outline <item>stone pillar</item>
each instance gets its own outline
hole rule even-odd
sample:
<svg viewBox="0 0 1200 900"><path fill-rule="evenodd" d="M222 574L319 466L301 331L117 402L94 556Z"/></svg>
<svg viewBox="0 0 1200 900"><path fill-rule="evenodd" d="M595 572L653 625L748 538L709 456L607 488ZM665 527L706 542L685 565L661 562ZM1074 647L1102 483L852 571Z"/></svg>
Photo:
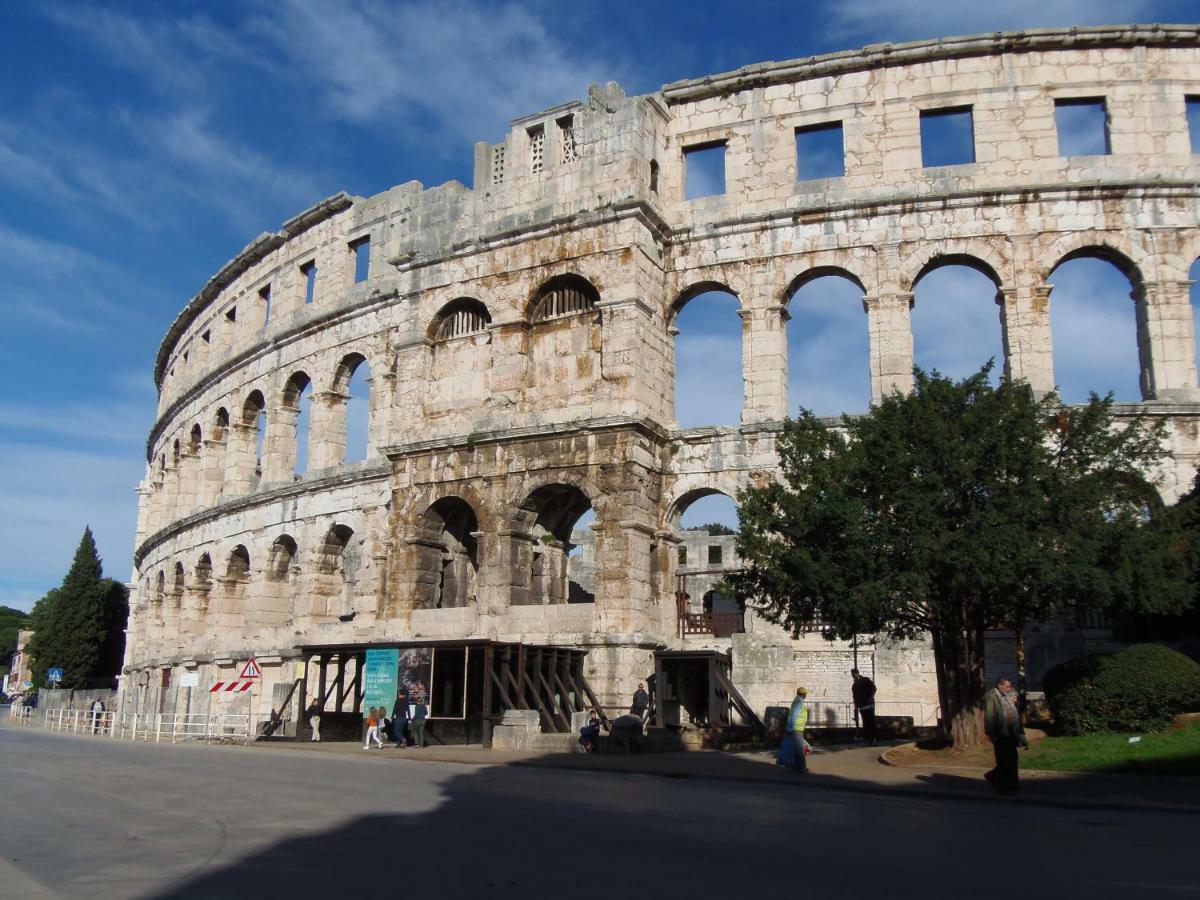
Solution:
<svg viewBox="0 0 1200 900"><path fill-rule="evenodd" d="M262 479L264 483L290 483L295 479L296 455L297 421L300 413L299 409L280 405L273 409L268 417L268 426L264 446L263 472Z"/></svg>
<svg viewBox="0 0 1200 900"><path fill-rule="evenodd" d="M391 399L391 424L388 443L406 443L417 439L416 429L427 388L432 345L428 340L423 339L397 349L394 383L395 390Z"/></svg>
<svg viewBox="0 0 1200 900"><path fill-rule="evenodd" d="M156 528L154 512L155 496L155 491L151 481L151 476L149 472L135 490L138 496L138 508L134 547L139 546Z"/></svg>
<svg viewBox="0 0 1200 900"><path fill-rule="evenodd" d="M223 436L219 438L204 439L202 483L200 489L200 508L212 507L221 501L225 474L224 470L225 466L226 438Z"/></svg>
<svg viewBox="0 0 1200 900"><path fill-rule="evenodd" d="M514 396L525 388L528 377L528 335L530 328L529 324L522 321L492 324L491 331L493 346L493 367L491 375L491 387L494 395L506 394Z"/></svg>
<svg viewBox="0 0 1200 900"><path fill-rule="evenodd" d="M914 294L897 290L889 290L864 296L863 301L868 317L872 403L876 404L893 391L912 392L913 346L910 315Z"/></svg>
<svg viewBox="0 0 1200 900"><path fill-rule="evenodd" d="M738 311L743 323L742 365L745 397L742 412L742 424L749 424L783 420L788 412L787 389L788 370L786 325L789 315L785 305L775 305L765 308L744 308Z"/></svg>
<svg viewBox="0 0 1200 900"><path fill-rule="evenodd" d="M256 452L256 442L257 430L254 424L239 423L231 424L225 456L224 496L228 499L249 493L257 487L259 477L257 473L258 463Z"/></svg>
<svg viewBox="0 0 1200 900"><path fill-rule="evenodd" d="M313 397L311 410L309 448L309 469L323 469L341 465L345 456L347 437L346 417L349 395L334 391L325 391Z"/></svg>
<svg viewBox="0 0 1200 900"><path fill-rule="evenodd" d="M607 387L620 391L620 396L612 396L610 409L615 413L639 417L648 416L658 422L669 422L673 398L673 381L661 383L662 361L666 351L661 328L655 326L653 308L637 298L620 299L619 289L611 292L596 305L601 311L602 334L601 341L602 369Z"/></svg>
<svg viewBox="0 0 1200 900"><path fill-rule="evenodd" d="M189 446L182 449L178 469L178 476L179 482L177 504L178 517L182 518L192 514L197 510L201 478L200 457L198 451Z"/></svg>
<svg viewBox="0 0 1200 900"><path fill-rule="evenodd" d="M1189 292L1192 282L1184 280L1145 281L1131 295L1137 305L1138 336L1143 398L1164 401L1186 401L1200 398L1195 361L1195 334Z"/></svg>
<svg viewBox="0 0 1200 900"><path fill-rule="evenodd" d="M657 617L652 599L651 570L651 546L655 542L657 529L650 523L630 519L611 523L599 522L600 527L596 529L595 552L596 567L595 586L596 604L595 629L605 636L623 636L644 635L653 631Z"/></svg>
<svg viewBox="0 0 1200 900"><path fill-rule="evenodd" d="M1001 309L1002 334L1005 355L1004 373L1014 380L1022 379L1028 382L1036 396L1043 396L1055 390L1052 338L1049 309L1051 287L1047 285L1025 286L998 289L996 300Z"/></svg>
<svg viewBox="0 0 1200 900"><path fill-rule="evenodd" d="M193 583L186 586L181 619L181 629L183 636L183 642L187 644L190 651L195 652L197 648L193 644L205 634L205 622L208 612L212 585L202 585Z"/></svg>

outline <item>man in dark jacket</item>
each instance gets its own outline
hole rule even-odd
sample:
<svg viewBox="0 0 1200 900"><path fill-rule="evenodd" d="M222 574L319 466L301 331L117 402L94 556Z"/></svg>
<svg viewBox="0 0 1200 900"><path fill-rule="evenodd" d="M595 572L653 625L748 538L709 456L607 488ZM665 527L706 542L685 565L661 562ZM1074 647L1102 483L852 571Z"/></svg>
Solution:
<svg viewBox="0 0 1200 900"><path fill-rule="evenodd" d="M1001 794L1016 794L1019 789L1018 758L1017 747L1029 747L1014 699L1015 695L1011 681L1003 677L997 680L996 686L985 695L984 725L986 734L993 744L996 767L985 774L985 779Z"/></svg>
<svg viewBox="0 0 1200 900"><path fill-rule="evenodd" d="M639 683L637 689L633 695L630 712L635 715L644 720L649 706L649 696L645 688L644 683Z"/></svg>
<svg viewBox="0 0 1200 900"><path fill-rule="evenodd" d="M853 702L862 725L864 737L869 746L874 746L876 742L875 713L875 701L876 687L872 680L862 675L857 668L852 668L851 673L853 678L852 691Z"/></svg>
<svg viewBox="0 0 1200 900"><path fill-rule="evenodd" d="M403 690L398 690L392 710L392 717L395 745L397 749L405 748L406 744L405 734L409 715L409 705L408 700Z"/></svg>

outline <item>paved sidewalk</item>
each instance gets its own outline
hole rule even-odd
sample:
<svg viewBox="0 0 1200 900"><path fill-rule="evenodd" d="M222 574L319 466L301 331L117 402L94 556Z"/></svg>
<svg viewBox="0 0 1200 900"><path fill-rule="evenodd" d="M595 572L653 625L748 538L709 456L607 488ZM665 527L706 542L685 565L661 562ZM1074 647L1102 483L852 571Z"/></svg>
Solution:
<svg viewBox="0 0 1200 900"><path fill-rule="evenodd" d="M1200 814L1200 779L1022 772L1023 792L1018 798L998 798L983 779L983 769L942 766L902 767L886 765L880 760L884 747L834 746L819 748L809 757L810 774L796 775L774 765L774 751L731 753L715 751L627 754L553 753L485 750L477 746L451 746L398 750L391 747L363 751L358 743L325 743L277 741L253 744L247 750L281 749L290 752L355 755L391 764L442 763L482 766L508 765L567 769L684 779L690 778L774 784L789 787L834 789L1004 803L1039 804L1070 808L1159 810Z"/></svg>

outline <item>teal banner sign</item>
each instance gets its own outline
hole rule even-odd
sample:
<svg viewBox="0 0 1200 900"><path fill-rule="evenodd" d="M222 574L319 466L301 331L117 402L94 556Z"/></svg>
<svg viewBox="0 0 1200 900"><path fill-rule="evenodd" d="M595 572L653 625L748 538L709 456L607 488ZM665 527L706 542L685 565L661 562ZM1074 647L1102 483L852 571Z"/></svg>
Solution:
<svg viewBox="0 0 1200 900"><path fill-rule="evenodd" d="M366 718L371 708L383 706L389 716L397 693L397 680L399 653L398 649L367 649L363 676L363 717Z"/></svg>

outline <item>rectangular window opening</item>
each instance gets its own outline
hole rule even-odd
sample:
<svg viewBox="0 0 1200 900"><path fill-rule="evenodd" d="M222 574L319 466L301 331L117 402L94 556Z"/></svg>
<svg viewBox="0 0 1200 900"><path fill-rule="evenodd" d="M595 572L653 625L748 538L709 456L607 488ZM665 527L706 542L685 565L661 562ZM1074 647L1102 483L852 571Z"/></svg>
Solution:
<svg viewBox="0 0 1200 900"><path fill-rule="evenodd" d="M544 170L545 130L543 126L539 125L528 129L528 134L530 142L530 168L531 174L538 175Z"/></svg>
<svg viewBox="0 0 1200 900"><path fill-rule="evenodd" d="M366 236L351 243L350 247L354 255L355 266L354 283L360 283L368 280L370 260L370 237Z"/></svg>
<svg viewBox="0 0 1200 900"><path fill-rule="evenodd" d="M726 141L711 143L684 148L685 199L689 200L724 194L726 189Z"/></svg>
<svg viewBox="0 0 1200 900"><path fill-rule="evenodd" d="M678 551L678 565L686 565L688 558L688 548L685 546L679 546Z"/></svg>
<svg viewBox="0 0 1200 900"><path fill-rule="evenodd" d="M500 185L504 180L505 172L505 145L498 145L493 148L492 155L492 185Z"/></svg>
<svg viewBox="0 0 1200 900"><path fill-rule="evenodd" d="M259 298L263 301L264 309L264 317L263 319L264 325L270 322L271 308L271 286L268 284L259 290Z"/></svg>
<svg viewBox="0 0 1200 900"><path fill-rule="evenodd" d="M237 315L237 311L236 306L231 306L225 314L226 319L230 322L236 322Z"/></svg>
<svg viewBox="0 0 1200 900"><path fill-rule="evenodd" d="M975 162L973 123L973 112L970 106L931 110L923 110L920 114L920 134L922 158L922 166L927 167L967 164Z"/></svg>
<svg viewBox="0 0 1200 900"><path fill-rule="evenodd" d="M1055 120L1060 156L1107 155L1111 152L1106 102L1104 98L1068 98L1055 100Z"/></svg>
<svg viewBox="0 0 1200 900"><path fill-rule="evenodd" d="M797 128L795 134L797 181L838 177L845 175L843 127L841 121Z"/></svg>
<svg viewBox="0 0 1200 900"><path fill-rule="evenodd" d="M708 563L711 565L718 565L722 564L722 546L718 544L719 545L710 545L708 548Z"/></svg>
<svg viewBox="0 0 1200 900"><path fill-rule="evenodd" d="M1185 97L1186 111L1186 118L1190 139L1190 146L1192 154L1200 154L1200 95L1196 96L1189 96Z"/></svg>
<svg viewBox="0 0 1200 900"><path fill-rule="evenodd" d="M566 164L576 161L579 157L573 116L566 116L557 120L560 142L560 162Z"/></svg>
<svg viewBox="0 0 1200 900"><path fill-rule="evenodd" d="M211 342L211 330L207 330L202 333L201 338L203 342L207 344Z"/></svg>
<svg viewBox="0 0 1200 900"><path fill-rule="evenodd" d="M310 304L314 301L315 295L315 288L317 269L315 261L310 261L300 266L300 271L306 280L305 295L305 305Z"/></svg>

